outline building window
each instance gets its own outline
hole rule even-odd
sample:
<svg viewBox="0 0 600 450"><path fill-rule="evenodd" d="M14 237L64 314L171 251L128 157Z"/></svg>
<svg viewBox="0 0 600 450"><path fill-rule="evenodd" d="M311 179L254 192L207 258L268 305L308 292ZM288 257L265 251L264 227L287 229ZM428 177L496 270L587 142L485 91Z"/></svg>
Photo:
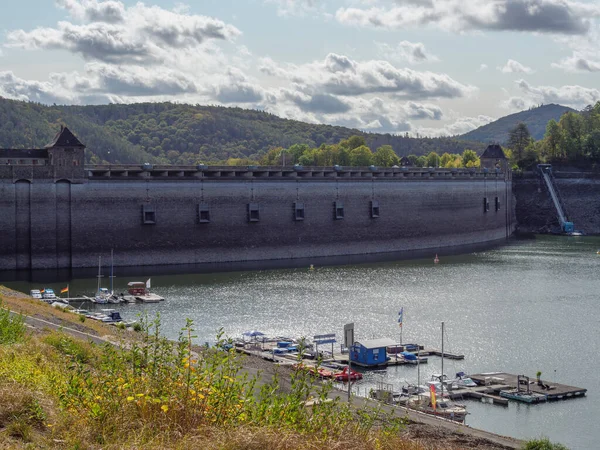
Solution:
<svg viewBox="0 0 600 450"><path fill-rule="evenodd" d="M260 217L259 210L259 204L257 203L249 203L248 206L248 222L258 222Z"/></svg>
<svg viewBox="0 0 600 450"><path fill-rule="evenodd" d="M304 203L300 202L294 202L294 220L297 221L303 221L305 216Z"/></svg>
<svg viewBox="0 0 600 450"><path fill-rule="evenodd" d="M210 223L210 209L208 204L199 204L198 207L198 222L201 223Z"/></svg>
<svg viewBox="0 0 600 450"><path fill-rule="evenodd" d="M156 216L154 207L150 205L143 205L142 209L143 215L142 217L144 226L145 225L154 225L156 222Z"/></svg>
<svg viewBox="0 0 600 450"><path fill-rule="evenodd" d="M370 208L371 210L371 218L379 218L380 214L379 202L377 200L373 200L372 199Z"/></svg>
<svg viewBox="0 0 600 450"><path fill-rule="evenodd" d="M73 166L79 166L79 162L77 160L73 160Z"/></svg>
<svg viewBox="0 0 600 450"><path fill-rule="evenodd" d="M490 208L490 206L489 201L487 197L484 197L483 200L483 209L484 213L488 212Z"/></svg>
<svg viewBox="0 0 600 450"><path fill-rule="evenodd" d="M344 207L343 202L339 201L335 201L334 204L334 216L335 220L340 220L344 219Z"/></svg>
<svg viewBox="0 0 600 450"><path fill-rule="evenodd" d="M499 197L495 197L495 210L498 211L500 210L500 201Z"/></svg>
<svg viewBox="0 0 600 450"><path fill-rule="evenodd" d="M32 164L35 165L39 164L38 163L38 160L34 160L36 159L32 160Z"/></svg>
<svg viewBox="0 0 600 450"><path fill-rule="evenodd" d="M23 159L19 160L19 164L25 164L25 160L21 160Z"/></svg>

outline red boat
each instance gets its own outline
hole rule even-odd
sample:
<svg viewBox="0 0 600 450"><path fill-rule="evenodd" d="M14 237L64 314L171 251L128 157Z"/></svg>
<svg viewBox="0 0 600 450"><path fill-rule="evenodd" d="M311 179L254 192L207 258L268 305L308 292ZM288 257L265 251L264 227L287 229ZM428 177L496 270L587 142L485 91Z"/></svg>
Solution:
<svg viewBox="0 0 600 450"><path fill-rule="evenodd" d="M348 376L348 367L346 367L342 372L335 375L335 379L336 381L340 381L347 382L349 377ZM351 370L350 373L350 380L353 381L360 380L364 377L362 373Z"/></svg>

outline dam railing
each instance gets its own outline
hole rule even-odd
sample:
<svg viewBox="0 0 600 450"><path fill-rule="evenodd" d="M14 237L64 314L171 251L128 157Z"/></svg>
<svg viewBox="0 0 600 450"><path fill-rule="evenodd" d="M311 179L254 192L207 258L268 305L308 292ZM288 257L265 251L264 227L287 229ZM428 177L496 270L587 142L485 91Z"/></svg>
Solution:
<svg viewBox="0 0 600 450"><path fill-rule="evenodd" d="M85 169L88 179L98 180L109 179L180 179L221 179L225 180L240 179L374 179L402 179L407 180L440 179L497 179L508 180L512 179L510 171L506 173L499 170L477 169L453 169L400 167L396 168L360 167L344 167L338 166L318 167L288 166L211 166L205 165L189 166L167 165L122 165L107 164L103 165L86 165Z"/></svg>

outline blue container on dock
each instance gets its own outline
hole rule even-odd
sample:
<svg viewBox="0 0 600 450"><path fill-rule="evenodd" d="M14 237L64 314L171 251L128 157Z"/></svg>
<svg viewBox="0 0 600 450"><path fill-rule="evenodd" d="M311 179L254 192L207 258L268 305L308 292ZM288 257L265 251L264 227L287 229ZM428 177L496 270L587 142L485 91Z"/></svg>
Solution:
<svg viewBox="0 0 600 450"><path fill-rule="evenodd" d="M289 348L292 344L292 342L287 342L283 341L285 342L277 342L277 348Z"/></svg>

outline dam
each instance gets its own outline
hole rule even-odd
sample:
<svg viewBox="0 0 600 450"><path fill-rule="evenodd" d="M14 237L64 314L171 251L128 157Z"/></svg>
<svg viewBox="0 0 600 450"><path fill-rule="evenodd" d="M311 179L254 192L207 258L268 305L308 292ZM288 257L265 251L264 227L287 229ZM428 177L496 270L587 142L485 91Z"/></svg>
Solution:
<svg viewBox="0 0 600 450"><path fill-rule="evenodd" d="M53 142L43 149L21 150L0 150L0 270L60 269L95 267L99 256L106 257L115 250L114 266L130 266L282 260L313 257L377 254L391 252L439 251L477 244L489 244L507 239L515 229L511 172L497 165L481 169L462 169L349 167L261 167L257 166L229 167L222 166L84 165L85 148L67 128L62 128Z"/></svg>

